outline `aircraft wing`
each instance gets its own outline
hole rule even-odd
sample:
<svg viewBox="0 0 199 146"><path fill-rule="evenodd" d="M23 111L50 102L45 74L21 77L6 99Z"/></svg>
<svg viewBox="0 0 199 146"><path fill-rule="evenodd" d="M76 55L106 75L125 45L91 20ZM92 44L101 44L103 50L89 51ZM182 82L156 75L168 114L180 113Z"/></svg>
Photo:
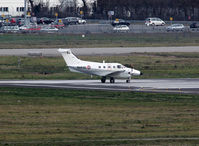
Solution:
<svg viewBox="0 0 199 146"><path fill-rule="evenodd" d="M125 72L125 70L122 70L120 71L111 72L111 73L104 75L107 76L116 76L121 73Z"/></svg>

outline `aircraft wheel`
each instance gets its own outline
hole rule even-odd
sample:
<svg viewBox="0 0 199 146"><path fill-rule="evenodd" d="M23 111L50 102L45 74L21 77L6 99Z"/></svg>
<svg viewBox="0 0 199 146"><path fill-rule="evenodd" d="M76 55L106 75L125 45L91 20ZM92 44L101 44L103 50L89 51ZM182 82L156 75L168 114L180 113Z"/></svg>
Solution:
<svg viewBox="0 0 199 146"><path fill-rule="evenodd" d="M130 80L128 79L127 78L126 83L130 83Z"/></svg>
<svg viewBox="0 0 199 146"><path fill-rule="evenodd" d="M110 83L115 83L115 80L112 76L110 79Z"/></svg>
<svg viewBox="0 0 199 146"><path fill-rule="evenodd" d="M106 81L106 77L102 77L101 80L102 83L105 83Z"/></svg>

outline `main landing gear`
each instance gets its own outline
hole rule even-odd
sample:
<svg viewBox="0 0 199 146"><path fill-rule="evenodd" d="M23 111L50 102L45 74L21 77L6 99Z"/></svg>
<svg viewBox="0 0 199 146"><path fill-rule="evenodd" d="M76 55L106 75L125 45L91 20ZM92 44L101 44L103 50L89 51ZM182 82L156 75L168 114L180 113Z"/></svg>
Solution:
<svg viewBox="0 0 199 146"><path fill-rule="evenodd" d="M115 83L115 80L112 76L110 79L110 83Z"/></svg>
<svg viewBox="0 0 199 146"><path fill-rule="evenodd" d="M112 77L110 77L110 83L115 83L115 79ZM105 83L106 81L106 77L102 77L101 80L102 83Z"/></svg>
<svg viewBox="0 0 199 146"><path fill-rule="evenodd" d="M105 76L101 78L101 83L105 83L106 81L106 77ZM110 77L110 83L115 83L115 78L114 77ZM132 78L128 78L126 81L126 83L130 83L131 79Z"/></svg>
<svg viewBox="0 0 199 146"><path fill-rule="evenodd" d="M105 83L106 81L106 77L102 77L101 80L102 83Z"/></svg>

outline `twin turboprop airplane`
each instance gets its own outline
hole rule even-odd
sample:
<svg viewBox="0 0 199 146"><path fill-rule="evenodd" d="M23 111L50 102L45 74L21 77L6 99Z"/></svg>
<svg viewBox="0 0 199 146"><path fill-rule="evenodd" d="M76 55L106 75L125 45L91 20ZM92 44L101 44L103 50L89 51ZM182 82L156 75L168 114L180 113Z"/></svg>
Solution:
<svg viewBox="0 0 199 146"><path fill-rule="evenodd" d="M94 75L102 77L101 80L102 84L106 82L106 78L109 77L110 79L110 83L114 83L115 82L115 78L125 78L127 83L129 83L131 79L132 74L133 75L138 76L143 74L139 71L132 68L130 68L126 67L121 64L117 63L107 63L103 62L103 63L96 62L84 61L79 59L75 56L72 53L70 49L59 49L58 51L61 53L70 71L75 72L83 73L91 75Z"/></svg>

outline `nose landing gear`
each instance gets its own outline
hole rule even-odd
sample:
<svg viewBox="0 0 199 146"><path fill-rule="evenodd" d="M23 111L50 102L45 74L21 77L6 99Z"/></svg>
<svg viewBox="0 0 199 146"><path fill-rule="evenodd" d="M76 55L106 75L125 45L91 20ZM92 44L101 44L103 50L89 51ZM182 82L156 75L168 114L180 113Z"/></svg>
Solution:
<svg viewBox="0 0 199 146"><path fill-rule="evenodd" d="M130 83L131 79L130 76L126 81L126 83Z"/></svg>
<svg viewBox="0 0 199 146"><path fill-rule="evenodd" d="M130 83L130 80L128 79L127 78L126 83Z"/></svg>

